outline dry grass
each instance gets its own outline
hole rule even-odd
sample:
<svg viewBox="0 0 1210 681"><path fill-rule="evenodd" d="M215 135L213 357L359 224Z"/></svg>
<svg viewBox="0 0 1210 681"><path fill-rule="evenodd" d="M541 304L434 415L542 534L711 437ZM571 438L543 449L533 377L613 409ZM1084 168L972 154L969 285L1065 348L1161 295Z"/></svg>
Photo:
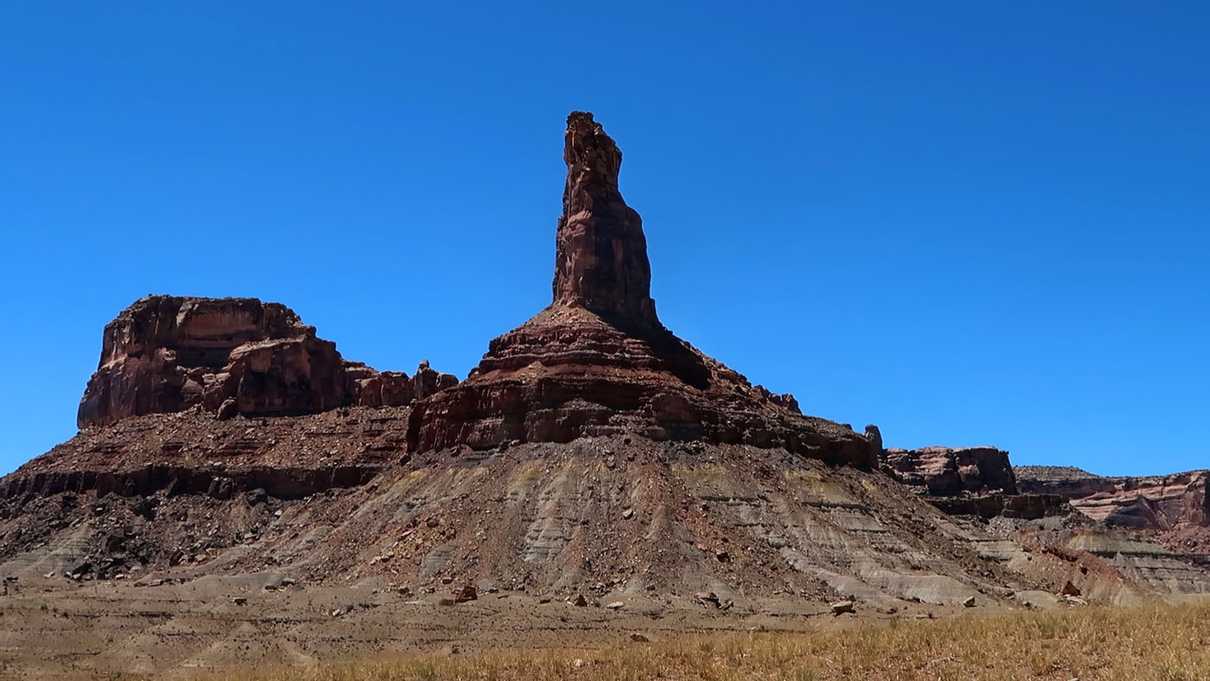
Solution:
<svg viewBox="0 0 1210 681"><path fill-rule="evenodd" d="M650 679L707 681L879 679L981 680L986 679L1082 679L1183 681L1210 678L1210 604L1119 609L1093 608L1060 612L969 616L940 621L910 621L862 624L804 634L745 634L673 638L657 643L633 643L597 651L520 650L448 657L424 656L343 664L307 670L254 671L221 675L234 681L412 681L435 680L496 681L638 681Z"/></svg>

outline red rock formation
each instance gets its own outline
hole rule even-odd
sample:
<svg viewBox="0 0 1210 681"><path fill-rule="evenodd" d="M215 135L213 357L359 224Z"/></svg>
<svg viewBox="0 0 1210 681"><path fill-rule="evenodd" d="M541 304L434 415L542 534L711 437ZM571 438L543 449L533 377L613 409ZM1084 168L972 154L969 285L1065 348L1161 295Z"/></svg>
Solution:
<svg viewBox="0 0 1210 681"><path fill-rule="evenodd" d="M1070 500L1072 506L1091 518L1112 525L1144 529L1169 529L1183 526L1202 527L1210 525L1210 471L1201 470L1162 476L1122 477L1101 477L1080 470L1053 467L1024 467L1017 470L1022 490L1060 495Z"/></svg>
<svg viewBox="0 0 1210 681"><path fill-rule="evenodd" d="M884 454L884 462L895 476L906 484L925 487L930 495L939 496L959 495L965 492L1003 492L1011 495L1017 493L1016 482L1007 452L989 447L959 448L937 447L926 447L917 450L887 449Z"/></svg>
<svg viewBox="0 0 1210 681"><path fill-rule="evenodd" d="M246 298L217 299L162 296L151 296L135 302L105 327L100 365L89 382L77 412L79 427L105 425L130 416L181 411L199 405L224 417L236 414L268 416L316 413L344 405L401 406L411 402L417 390L405 374L394 372L380 373L362 364L344 362L334 343L317 337L314 327L304 325L294 312L283 305ZM450 377L434 382L426 394L450 385Z"/></svg>
<svg viewBox="0 0 1210 681"><path fill-rule="evenodd" d="M419 451L465 445L483 449L511 442L567 442L579 437L633 433L659 440L700 440L784 448L829 461L869 466L877 460L870 441L845 426L801 415L793 396L776 396L704 355L660 325L649 293L650 271L640 217L622 201L617 185L622 153L589 114L577 112L568 116L564 156L568 168L563 213L556 233L556 265L552 304L520 327L497 338L465 382L415 404L409 429L409 449Z"/></svg>
<svg viewBox="0 0 1210 681"><path fill-rule="evenodd" d="M416 373L412 380L412 392L417 399L423 399L440 391L452 387L458 383L457 378L450 374L437 372L431 368L427 360L423 360L419 365Z"/></svg>
<svg viewBox="0 0 1210 681"><path fill-rule="evenodd" d="M563 155L568 171L556 236L556 262L552 305L517 329L497 338L465 384L422 363L415 375L376 371L362 364L345 362L335 348L284 306L247 299L150 297L135 303L107 327L100 365L80 403L80 426L108 424L131 415L181 411L199 405L225 419L237 415L295 415L319 412L340 406L393 407L415 403L408 425L408 447L415 452L465 445L482 449L514 441L563 442L591 435L636 434L659 440L701 440L783 448L832 462L874 466L880 444L853 432L849 427L802 415L794 396L773 394L697 351L660 325L650 293L650 268L640 216L623 201L617 185L622 153L589 113L569 115Z"/></svg>
<svg viewBox="0 0 1210 681"><path fill-rule="evenodd" d="M889 449L882 451L881 458L884 469L901 482L913 487L937 508L949 514L1028 519L1069 515L1074 511L1063 496L1043 493L1020 493L1007 452L990 447L954 448L933 446L915 450ZM867 437L880 441L876 426L867 426Z"/></svg>
<svg viewBox="0 0 1210 681"><path fill-rule="evenodd" d="M650 269L640 215L624 202L619 190L619 174L622 157L620 150L590 113L574 112L569 115L565 136L564 159L568 169L563 198L563 213L559 220L556 237L556 266L553 287L555 306L582 307L604 317L639 325L658 325L654 303L650 296Z"/></svg>

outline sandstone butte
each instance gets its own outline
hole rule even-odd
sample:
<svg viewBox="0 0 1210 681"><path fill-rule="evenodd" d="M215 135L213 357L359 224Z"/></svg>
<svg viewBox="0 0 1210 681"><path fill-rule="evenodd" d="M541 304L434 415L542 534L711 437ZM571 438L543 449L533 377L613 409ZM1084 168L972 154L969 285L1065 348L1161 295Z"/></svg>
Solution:
<svg viewBox="0 0 1210 681"><path fill-rule="evenodd" d="M660 324L650 292L651 273L641 218L623 199L618 187L622 152L588 112L569 115L564 149L567 177L557 232L552 304L521 326L493 340L479 364L463 383L422 365L414 378L400 372L381 372L343 359L334 343L320 338L286 306L252 299L218 299L153 296L137 301L105 327L100 364L80 400L79 427L111 424L125 417L200 408L226 418L232 416L297 416L350 406L413 406L408 425L408 451L417 452L463 445L482 450L510 442L568 442L580 437L632 433L658 440L696 440L784 448L834 463L875 467L879 451L851 428L800 414L793 396L773 394L696 350Z"/></svg>
<svg viewBox="0 0 1210 681"><path fill-rule="evenodd" d="M1210 591L1206 473L1129 480L1047 469L1012 469L1007 452L989 447L886 450L878 427L853 428L801 413L795 397L769 391L700 352L662 325L656 310L642 220L619 192L622 152L590 113L573 112L566 121L563 160L568 170L557 227L551 305L491 342L479 363L462 382L422 363L412 376L349 361L286 306L257 300L154 296L138 300L105 327L100 360L79 404L79 434L0 480L0 571L87 582L140 572L187 580L207 575L283 575L315 582L372 578L432 591L471 583L615 603L641 599L664 608L712 606L753 613L772 599L824 602L844 597L887 609L988 600L1037 602L1065 590L1112 603L1158 593Z"/></svg>

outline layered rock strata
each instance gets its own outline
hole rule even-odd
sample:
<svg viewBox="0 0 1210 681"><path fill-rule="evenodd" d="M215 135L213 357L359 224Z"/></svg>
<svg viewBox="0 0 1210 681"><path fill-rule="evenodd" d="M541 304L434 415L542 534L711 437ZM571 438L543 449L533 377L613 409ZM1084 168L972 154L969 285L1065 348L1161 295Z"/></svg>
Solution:
<svg viewBox="0 0 1210 681"><path fill-rule="evenodd" d="M1062 496L1043 493L1019 493L1017 481L1007 452L991 447L975 447L957 448L933 446L913 450L887 449L882 454L882 467L898 480L914 488L934 505L946 513L990 518L1000 516L1014 518L1034 519L1069 514L1072 509Z"/></svg>
<svg viewBox="0 0 1210 681"><path fill-rule="evenodd" d="M198 406L220 415L271 416L313 414L343 406L403 406L457 382L453 376L436 373L423 362L414 379L401 372L379 372L360 363L345 362L333 343L318 337L314 327L305 325L293 310L278 303L265 303L253 298L214 298L151 296L136 301L105 327L100 362L81 399L77 418L80 428L110 424L125 418L147 414L180 412Z"/></svg>
<svg viewBox="0 0 1210 681"><path fill-rule="evenodd" d="M1010 494L1017 494L1016 482L1007 452L989 447L956 448L933 446L914 450L890 449L885 451L883 461L893 475L906 484L925 487L931 496L950 496L968 492L1000 492Z"/></svg>
<svg viewBox="0 0 1210 681"><path fill-rule="evenodd" d="M518 328L493 340L481 361L464 382L416 404L409 429L409 445L415 452L465 445L481 450L512 442L567 442L580 437L633 433L657 440L692 440L780 447L835 463L875 466L877 454L872 442L843 425L801 415L794 396L774 394L706 356L662 326L650 295L650 271L641 219L622 199L618 183L622 152L589 113L575 112L568 117L563 154L568 170L556 235L556 262L552 304Z"/></svg>
<svg viewBox="0 0 1210 681"><path fill-rule="evenodd" d="M169 495L203 495L221 499L257 488L277 498L298 498L330 489L361 485L406 455L407 407L373 409L354 407L289 418L254 418L220 421L200 411L130 417L109 425L88 429L20 467L17 471L0 479L0 498L93 492L99 497L112 493L129 498L163 494Z"/></svg>
<svg viewBox="0 0 1210 681"><path fill-rule="evenodd" d="M1077 469L1050 467L1022 467L1017 469L1017 476L1024 491L1059 495L1069 500L1073 507L1093 519L1112 525L1143 529L1169 529L1183 526L1204 527L1210 524L1210 471L1200 470L1161 476L1121 477L1102 477Z"/></svg>

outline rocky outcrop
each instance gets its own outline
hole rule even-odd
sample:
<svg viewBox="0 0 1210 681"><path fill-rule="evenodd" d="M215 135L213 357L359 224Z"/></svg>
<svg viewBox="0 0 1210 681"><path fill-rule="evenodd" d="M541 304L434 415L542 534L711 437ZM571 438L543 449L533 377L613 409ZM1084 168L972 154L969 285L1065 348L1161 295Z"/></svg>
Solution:
<svg viewBox="0 0 1210 681"><path fill-rule="evenodd" d="M368 407L401 406L410 404L415 398L415 379L408 377L406 373L390 371L378 372L360 363L354 364L348 363L345 368L346 374L351 381L355 404Z"/></svg>
<svg viewBox="0 0 1210 681"><path fill-rule="evenodd" d="M865 428L865 437L870 442L875 455L882 461L885 455L885 451L883 439L879 427L873 424L868 424Z"/></svg>
<svg viewBox="0 0 1210 681"><path fill-rule="evenodd" d="M892 474L906 484L926 488L929 495L936 496L951 496L969 492L1000 492L1012 495L1017 493L1017 486L1007 452L989 447L954 448L933 446L915 450L887 449L883 456L883 462Z"/></svg>
<svg viewBox="0 0 1210 681"><path fill-rule="evenodd" d="M583 436L634 434L658 440L696 440L784 448L828 461L874 467L880 445L839 424L802 415L797 398L750 384L744 377L707 357L660 325L650 293L651 275L641 217L623 201L618 185L622 152L589 113L573 112L568 118L563 150L567 173L557 234L552 304L522 326L492 341L486 354L465 384L422 363L413 377L345 361L335 347L284 305L243 298L214 299L153 296L138 301L106 327L101 360L80 404L80 427L100 426L138 415L179 412L199 407L220 417L304 415L346 406L386 408L411 405L407 444L414 453L461 445L484 449L512 442L567 442Z"/></svg>
<svg viewBox="0 0 1210 681"><path fill-rule="evenodd" d="M465 382L416 403L409 430L409 447L416 452L466 445L479 450L516 442L568 442L579 437L634 434L657 440L696 440L784 448L833 462L875 466L876 455L870 441L845 426L802 415L794 396L774 394L699 352L659 324L650 294L650 271L641 219L623 200L617 186L622 153L589 113L570 114L565 133L564 157L568 172L556 238L556 261L552 304L518 328L495 339Z"/></svg>
<svg viewBox="0 0 1210 681"><path fill-rule="evenodd" d="M100 365L89 381L79 407L77 420L80 428L109 424L132 416L183 411L199 405L220 415L273 416L309 414L354 404L368 406L400 406L457 382L448 374L430 378L427 362L414 380L399 372L378 372L362 364L345 362L333 343L318 337L314 327L306 326L288 306L246 298L212 298L149 296L133 303L105 327Z"/></svg>
<svg viewBox="0 0 1210 681"><path fill-rule="evenodd" d="M928 497L929 502L942 511L949 514L978 516L987 519L998 517L1025 519L1037 519L1047 517L1067 515L1073 511L1065 498L1056 495L1042 494L1009 494L994 492L979 494L967 494L952 496Z"/></svg>
<svg viewBox="0 0 1210 681"><path fill-rule="evenodd" d="M640 215L625 203L619 191L619 176L622 152L589 112L574 112L569 115L565 134L564 157L567 173L563 197L563 212L558 222L556 237L556 264L553 285L554 305L566 307L582 307L606 318L634 325L658 325L654 302L650 297L651 273Z"/></svg>
<svg viewBox="0 0 1210 681"><path fill-rule="evenodd" d="M412 392L416 399L424 399L436 393L454 386L458 383L457 378L450 374L437 372L431 368L428 361L424 360L420 364L415 375L412 380Z"/></svg>
<svg viewBox="0 0 1210 681"><path fill-rule="evenodd" d="M1020 493L1007 452L991 447L954 448L933 446L914 450L888 449L883 451L881 461L884 469L898 480L914 488L937 508L949 514L975 516L984 518L1003 517L1029 520L1070 514L1073 510L1062 496L1044 493ZM881 441L877 428L869 425L866 436Z"/></svg>
<svg viewBox="0 0 1210 681"><path fill-rule="evenodd" d="M1121 477L1101 477L1076 469L1052 467L1022 467L1017 469L1021 488L1026 491L1061 495L1071 501L1072 506L1091 518L1111 525L1141 529L1170 529L1182 526L1204 527L1210 525L1210 491L1207 484L1210 471L1200 470L1163 476Z"/></svg>

